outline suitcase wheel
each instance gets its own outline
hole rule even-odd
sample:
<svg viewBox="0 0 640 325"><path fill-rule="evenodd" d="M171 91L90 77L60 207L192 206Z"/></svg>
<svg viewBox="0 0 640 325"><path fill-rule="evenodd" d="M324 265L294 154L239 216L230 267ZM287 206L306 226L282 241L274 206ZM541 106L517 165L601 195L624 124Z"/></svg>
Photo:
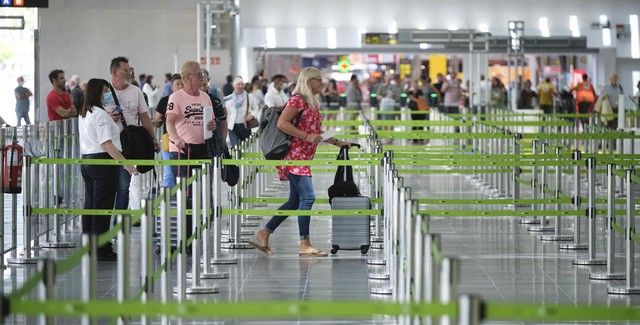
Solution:
<svg viewBox="0 0 640 325"><path fill-rule="evenodd" d="M361 245L360 250L362 255L366 255L370 247L369 245Z"/></svg>
<svg viewBox="0 0 640 325"><path fill-rule="evenodd" d="M339 246L337 245L332 245L332 248L330 252L335 255L339 249Z"/></svg>

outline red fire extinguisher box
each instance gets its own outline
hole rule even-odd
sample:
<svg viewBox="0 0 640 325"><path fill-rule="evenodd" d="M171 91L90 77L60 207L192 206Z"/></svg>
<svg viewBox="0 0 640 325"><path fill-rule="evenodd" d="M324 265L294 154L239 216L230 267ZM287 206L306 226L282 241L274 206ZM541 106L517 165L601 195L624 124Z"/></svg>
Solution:
<svg viewBox="0 0 640 325"><path fill-rule="evenodd" d="M2 148L3 157L2 164L3 175L2 184L2 192L5 193L13 193L11 194L21 193L21 177L23 162L23 147L19 145L15 140L13 143Z"/></svg>

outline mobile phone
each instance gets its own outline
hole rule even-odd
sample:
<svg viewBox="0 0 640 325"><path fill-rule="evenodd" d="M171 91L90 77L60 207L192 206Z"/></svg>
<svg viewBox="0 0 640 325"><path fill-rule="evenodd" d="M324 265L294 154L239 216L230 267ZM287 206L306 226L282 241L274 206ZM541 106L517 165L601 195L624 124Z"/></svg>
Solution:
<svg viewBox="0 0 640 325"><path fill-rule="evenodd" d="M116 112L122 114L123 111L122 110L119 106L115 106L113 109L113 112Z"/></svg>

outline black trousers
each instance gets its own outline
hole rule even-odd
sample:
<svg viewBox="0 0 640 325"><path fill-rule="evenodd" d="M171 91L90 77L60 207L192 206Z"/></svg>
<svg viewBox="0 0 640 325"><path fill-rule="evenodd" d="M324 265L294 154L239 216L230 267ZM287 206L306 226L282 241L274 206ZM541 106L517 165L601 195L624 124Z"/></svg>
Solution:
<svg viewBox="0 0 640 325"><path fill-rule="evenodd" d="M585 114L589 113L589 109L592 105L592 103L588 102L578 102L578 113L581 114ZM581 118L579 119L584 125L588 124L589 120L589 118Z"/></svg>
<svg viewBox="0 0 640 325"><path fill-rule="evenodd" d="M176 177L192 177L194 169L201 169L201 165L192 165L188 166L171 166L173 172ZM172 160L189 159L209 159L206 157L206 153L200 151L197 153L187 155L181 154L179 156L178 152L170 152L170 156ZM188 239L193 233L193 215L186 215L186 235ZM192 206L192 185L187 186L186 199L186 208L191 210Z"/></svg>
<svg viewBox="0 0 640 325"><path fill-rule="evenodd" d="M118 166L94 165L81 165L81 172L85 186L84 209L113 209L118 178ZM99 235L109 231L110 220L109 216L86 215L82 217L82 230L84 234L94 234ZM83 159L112 159L106 152L97 154L83 155ZM104 246L99 248L99 253L109 253L112 249L110 241Z"/></svg>

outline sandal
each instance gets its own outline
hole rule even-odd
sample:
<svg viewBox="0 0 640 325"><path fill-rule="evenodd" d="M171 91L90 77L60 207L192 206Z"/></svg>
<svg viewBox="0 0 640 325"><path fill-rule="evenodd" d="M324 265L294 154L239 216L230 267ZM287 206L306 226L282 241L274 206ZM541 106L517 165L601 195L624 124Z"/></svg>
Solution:
<svg viewBox="0 0 640 325"><path fill-rule="evenodd" d="M268 255L268 256L273 255L273 253L270 248L269 246L262 246L254 242L250 241L248 241L248 244Z"/></svg>
<svg viewBox="0 0 640 325"><path fill-rule="evenodd" d="M299 256L312 257L327 257L328 255L328 253L323 251L318 250L318 249L313 248L309 251L305 252L299 252Z"/></svg>

